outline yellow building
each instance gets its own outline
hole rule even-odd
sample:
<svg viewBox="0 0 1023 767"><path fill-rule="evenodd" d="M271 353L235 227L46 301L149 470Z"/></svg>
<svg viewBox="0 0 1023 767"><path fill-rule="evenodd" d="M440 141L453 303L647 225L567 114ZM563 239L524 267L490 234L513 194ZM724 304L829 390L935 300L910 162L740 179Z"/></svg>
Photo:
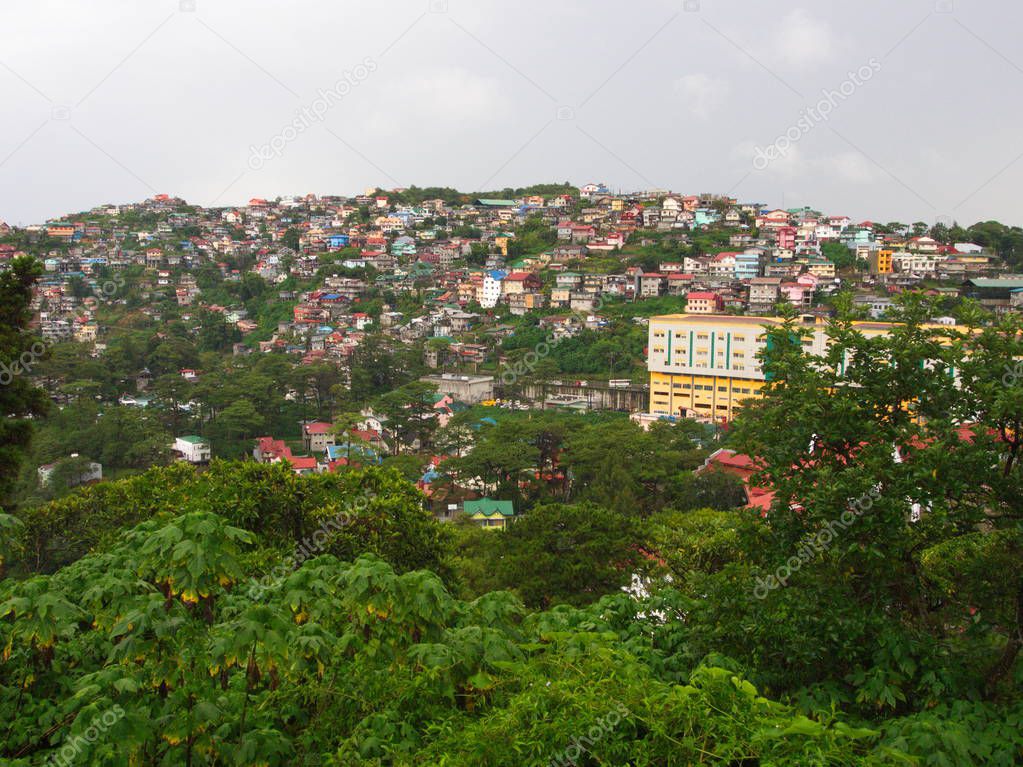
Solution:
<svg viewBox="0 0 1023 767"><path fill-rule="evenodd" d="M757 398L766 381L758 356L764 347L768 328L781 325L783 320L777 317L678 314L652 317L649 323L647 363L650 376L650 412L655 415L685 416L717 421L731 420L746 399ZM826 321L813 315L804 315L803 326L810 332L803 342L804 351L816 355L824 354L827 346ZM887 333L893 325L881 322L855 322L855 327L868 336Z"/></svg>
<svg viewBox="0 0 1023 767"><path fill-rule="evenodd" d="M811 259L806 262L808 273L820 278L830 279L836 277L836 268L834 263L826 259Z"/></svg>
<svg viewBox="0 0 1023 767"><path fill-rule="evenodd" d="M893 272L893 249L881 249L871 251L868 260L870 273L875 275L890 274Z"/></svg>

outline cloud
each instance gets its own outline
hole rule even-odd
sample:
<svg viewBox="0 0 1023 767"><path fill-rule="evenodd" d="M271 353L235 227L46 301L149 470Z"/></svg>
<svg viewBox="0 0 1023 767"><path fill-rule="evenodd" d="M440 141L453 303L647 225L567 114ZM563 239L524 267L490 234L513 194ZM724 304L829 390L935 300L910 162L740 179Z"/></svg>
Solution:
<svg viewBox="0 0 1023 767"><path fill-rule="evenodd" d="M875 166L862 155L856 152L843 152L828 158L823 158L820 162L825 170L830 169L835 178L851 183L870 183L878 180L879 174Z"/></svg>
<svg viewBox="0 0 1023 767"><path fill-rule="evenodd" d="M770 161L753 167L756 172L771 175L787 182L808 179L819 179L826 182L842 184L864 184L882 181L885 177L871 162L858 152L848 151L824 155L811 155L805 152L797 141L785 146L784 151L772 152ZM728 158L740 165L750 163L758 156L762 158L767 147L752 141L744 141L732 147Z"/></svg>
<svg viewBox="0 0 1023 767"><path fill-rule="evenodd" d="M721 78L711 76L704 73L695 73L678 78L674 84L675 91L679 94L689 111L700 119L707 120L721 105L728 96L728 82Z"/></svg>
<svg viewBox="0 0 1023 767"><path fill-rule="evenodd" d="M409 77L392 78L378 88L362 87L377 102L376 108L359 118L368 133L378 136L407 136L410 128L408 120L395 120L395 107L415 123L416 131L428 129L438 132L470 128L492 123L508 116L506 101L501 98L502 86L496 79L481 76L461 67L442 66L417 72Z"/></svg>
<svg viewBox="0 0 1023 767"><path fill-rule="evenodd" d="M787 66L795 68L807 68L818 64L830 58L836 44L828 23L811 17L804 9L793 9L780 21L781 27L774 45L774 55Z"/></svg>
<svg viewBox="0 0 1023 767"><path fill-rule="evenodd" d="M500 107L501 99L497 96L501 85L495 80L477 75L465 69L450 67L444 67L416 75L405 82L405 101L415 103L419 113L426 113L433 117L445 117L452 122L474 117L490 117Z"/></svg>

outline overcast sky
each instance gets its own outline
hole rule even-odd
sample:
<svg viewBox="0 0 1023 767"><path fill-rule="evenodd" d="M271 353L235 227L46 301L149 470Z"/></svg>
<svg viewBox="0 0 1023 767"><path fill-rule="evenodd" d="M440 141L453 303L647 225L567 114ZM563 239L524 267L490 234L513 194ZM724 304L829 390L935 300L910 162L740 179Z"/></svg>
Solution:
<svg viewBox="0 0 1023 767"><path fill-rule="evenodd" d="M553 181L604 182L617 189L663 188L685 193L717 192L773 206L807 205L858 219L1022 223L1017 191L1023 176L1023 136L1018 129L1023 105L1023 54L1017 45L1023 14L1019 0L804 0L800 2L737 0L517 0L293 0L34 0L4 4L0 35L0 220L27 225L104 203L135 201L163 191L202 205L227 205L290 194L356 194L372 186L444 185L470 191Z"/></svg>

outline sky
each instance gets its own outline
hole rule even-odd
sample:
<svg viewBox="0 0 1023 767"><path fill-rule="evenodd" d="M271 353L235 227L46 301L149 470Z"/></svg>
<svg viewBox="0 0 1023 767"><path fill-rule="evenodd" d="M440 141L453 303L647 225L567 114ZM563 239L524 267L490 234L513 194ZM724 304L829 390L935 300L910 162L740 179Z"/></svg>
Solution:
<svg viewBox="0 0 1023 767"><path fill-rule="evenodd" d="M1023 112L1023 54L1016 44L1023 14L1019 0L775 0L542 0L294 0L290 3L238 0L33 0L5 4L0 34L0 220L24 226L104 204L137 201L165 192L208 207L306 193L352 195L373 187L448 186L472 192L550 182L602 182L616 190L664 189L686 194L719 193L771 207L808 206L859 220L1023 223L1016 192L1023 180L1023 135L1016 129Z"/></svg>

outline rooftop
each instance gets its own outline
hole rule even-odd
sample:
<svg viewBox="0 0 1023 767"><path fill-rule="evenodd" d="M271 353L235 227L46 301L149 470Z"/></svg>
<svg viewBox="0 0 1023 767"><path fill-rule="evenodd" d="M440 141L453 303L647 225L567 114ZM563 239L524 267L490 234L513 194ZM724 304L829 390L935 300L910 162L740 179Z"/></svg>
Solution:
<svg viewBox="0 0 1023 767"><path fill-rule="evenodd" d="M479 514L486 517L498 515L510 517L515 515L514 508L512 501L495 500L487 498L483 498L475 501L465 501L463 505L464 512L469 515L474 515Z"/></svg>

